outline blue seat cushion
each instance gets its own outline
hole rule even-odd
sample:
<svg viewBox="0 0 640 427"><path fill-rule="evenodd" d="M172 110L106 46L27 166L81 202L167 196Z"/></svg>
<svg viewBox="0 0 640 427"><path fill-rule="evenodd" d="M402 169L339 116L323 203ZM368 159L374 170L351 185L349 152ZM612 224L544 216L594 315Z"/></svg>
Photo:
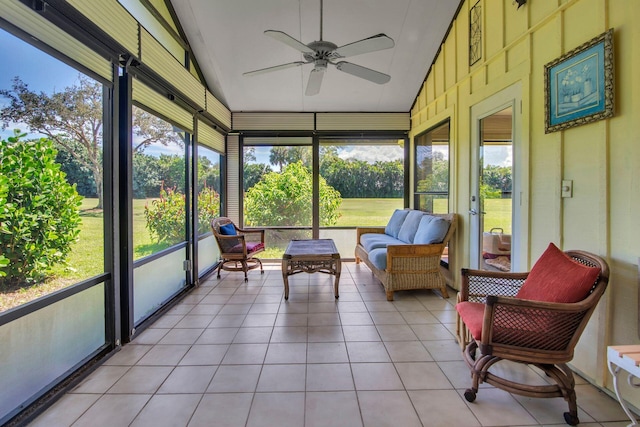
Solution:
<svg viewBox="0 0 640 427"><path fill-rule="evenodd" d="M449 229L450 224L446 219L438 217L429 216L425 216L421 221L413 241L414 244L428 244L441 243L444 239Z"/></svg>
<svg viewBox="0 0 640 427"><path fill-rule="evenodd" d="M401 244L402 242L386 234L374 233L367 233L360 236L360 243L368 253L369 252L374 249L379 248L386 248L390 244Z"/></svg>
<svg viewBox="0 0 640 427"><path fill-rule="evenodd" d="M385 270L387 266L387 248L379 248L371 250L368 254L369 260L374 266L380 270Z"/></svg>
<svg viewBox="0 0 640 427"><path fill-rule="evenodd" d="M385 229L385 234L397 238L401 227L409 211L401 209L396 209L393 213Z"/></svg>
<svg viewBox="0 0 640 427"><path fill-rule="evenodd" d="M420 223L421 219L424 215L424 212L417 210L411 210L406 217L399 231L398 235L398 239L404 242L409 244L413 243L415 234L417 230Z"/></svg>

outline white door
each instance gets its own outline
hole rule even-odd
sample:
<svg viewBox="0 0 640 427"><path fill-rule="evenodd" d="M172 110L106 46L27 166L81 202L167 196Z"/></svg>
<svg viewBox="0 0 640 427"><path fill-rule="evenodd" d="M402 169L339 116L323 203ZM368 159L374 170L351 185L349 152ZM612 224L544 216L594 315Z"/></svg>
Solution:
<svg viewBox="0 0 640 427"><path fill-rule="evenodd" d="M522 158L524 150L519 136L521 112L521 84L518 83L475 105L471 108L472 140L470 206L468 215L470 230L470 257L469 264L471 268L505 271L519 271L526 266L527 246L526 235L522 231L526 220L527 210L523 208L526 197L523 185L528 168Z"/></svg>

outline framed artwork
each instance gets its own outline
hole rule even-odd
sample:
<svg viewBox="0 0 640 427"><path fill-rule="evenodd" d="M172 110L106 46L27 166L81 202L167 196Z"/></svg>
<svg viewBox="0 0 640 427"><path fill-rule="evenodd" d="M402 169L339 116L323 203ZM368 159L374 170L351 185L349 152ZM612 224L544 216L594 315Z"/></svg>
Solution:
<svg viewBox="0 0 640 427"><path fill-rule="evenodd" d="M614 111L613 88L614 81L613 66L613 28L609 30L553 61L545 65L545 134L592 122L613 116Z"/></svg>

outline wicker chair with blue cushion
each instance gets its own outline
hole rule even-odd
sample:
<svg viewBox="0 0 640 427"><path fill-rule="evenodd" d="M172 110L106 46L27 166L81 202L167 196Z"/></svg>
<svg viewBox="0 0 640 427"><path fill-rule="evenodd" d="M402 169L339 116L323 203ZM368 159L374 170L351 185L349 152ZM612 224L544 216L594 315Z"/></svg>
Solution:
<svg viewBox="0 0 640 427"><path fill-rule="evenodd" d="M264 251L265 247L264 240L265 230L259 229L255 229L247 230L238 228L229 218L223 217L213 218L211 222L212 230L220 251L220 256L221 260L217 269L217 278L220 279L220 270L231 271L244 271L245 283L248 279L247 273L248 271L259 267L262 275L264 273L261 260L254 256Z"/></svg>

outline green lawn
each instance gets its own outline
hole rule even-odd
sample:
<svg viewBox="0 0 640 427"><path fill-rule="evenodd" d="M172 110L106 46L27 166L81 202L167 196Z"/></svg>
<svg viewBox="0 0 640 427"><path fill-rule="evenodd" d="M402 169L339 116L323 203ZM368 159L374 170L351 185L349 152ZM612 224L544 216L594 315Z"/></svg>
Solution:
<svg viewBox="0 0 640 427"><path fill-rule="evenodd" d="M103 262L103 214L101 210L96 210L97 199L84 198L81 208L82 225L79 240L74 246L69 258L69 265L73 267L70 271L58 266L54 269L55 275L67 279L81 279L91 277L104 271ZM402 207L403 199L343 199L341 210L341 215L336 226L340 227L361 226L385 226L394 209ZM154 243L147 229L144 214L144 207L148 200L133 200L133 215L134 259L149 255L165 248L166 245ZM511 234L511 199L487 199L485 203L485 209L487 213L484 218L485 232L494 227L502 227L505 234Z"/></svg>

